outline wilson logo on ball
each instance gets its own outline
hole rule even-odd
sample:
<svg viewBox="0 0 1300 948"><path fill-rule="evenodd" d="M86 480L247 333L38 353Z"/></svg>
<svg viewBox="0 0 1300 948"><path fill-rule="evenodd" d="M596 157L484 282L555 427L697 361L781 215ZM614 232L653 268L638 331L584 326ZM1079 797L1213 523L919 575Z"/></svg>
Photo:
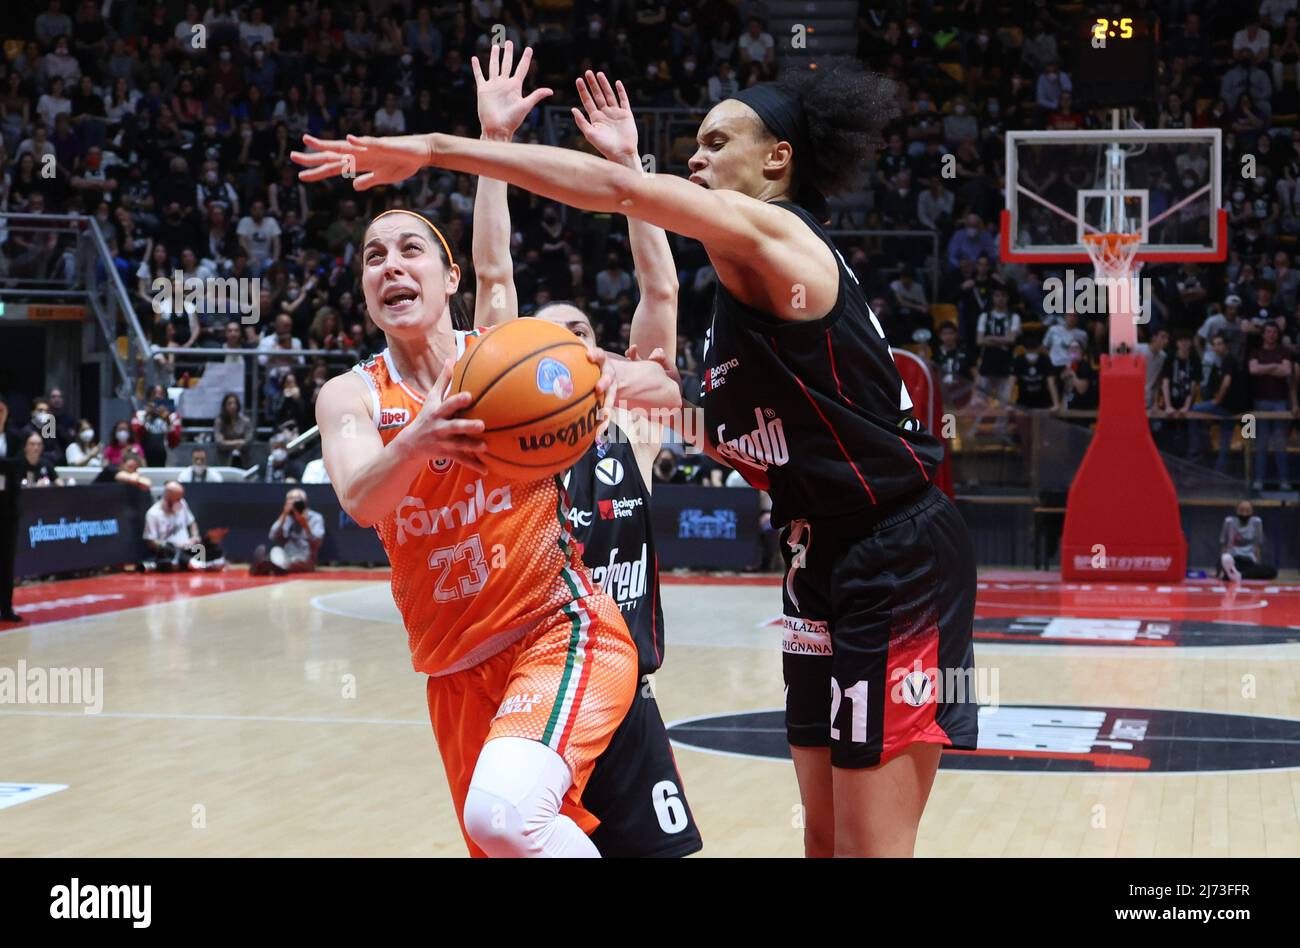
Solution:
<svg viewBox="0 0 1300 948"><path fill-rule="evenodd" d="M598 408L594 404L586 414L571 422L539 434L519 435L517 439L520 451L525 453L534 451L551 449L557 445L576 445L590 437L597 425Z"/></svg>
<svg viewBox="0 0 1300 948"><path fill-rule="evenodd" d="M537 366L536 382L538 390L546 394L551 394L562 399L567 399L573 395L573 381L570 371L564 364L553 358L543 358Z"/></svg>

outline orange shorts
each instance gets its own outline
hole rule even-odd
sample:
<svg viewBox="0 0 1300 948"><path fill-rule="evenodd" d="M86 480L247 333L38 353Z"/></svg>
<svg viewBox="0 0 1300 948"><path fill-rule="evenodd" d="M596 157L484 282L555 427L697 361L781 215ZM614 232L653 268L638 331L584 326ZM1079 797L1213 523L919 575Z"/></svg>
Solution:
<svg viewBox="0 0 1300 948"><path fill-rule="evenodd" d="M457 673L428 678L427 697L433 729L448 778L456 812L464 834L463 808L480 751L486 742L497 737L518 737L542 742L562 756L573 773L573 783L561 809L588 834L600 823L581 806L581 794L595 763L629 709L637 684L637 654L617 604L601 591L564 606L514 644L481 663ZM471 856L486 855L465 835Z"/></svg>

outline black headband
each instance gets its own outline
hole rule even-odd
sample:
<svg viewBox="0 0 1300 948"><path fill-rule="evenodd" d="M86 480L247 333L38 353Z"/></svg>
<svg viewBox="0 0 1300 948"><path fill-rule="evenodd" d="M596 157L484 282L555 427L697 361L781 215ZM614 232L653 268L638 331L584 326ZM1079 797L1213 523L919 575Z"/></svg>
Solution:
<svg viewBox="0 0 1300 948"><path fill-rule="evenodd" d="M748 87L729 97L738 100L753 110L778 141L786 141L791 145L795 159L795 202L804 207L820 221L825 221L829 215L825 197L812 183L804 169L811 160L811 147L804 110L798 94L787 86L778 82L767 82Z"/></svg>

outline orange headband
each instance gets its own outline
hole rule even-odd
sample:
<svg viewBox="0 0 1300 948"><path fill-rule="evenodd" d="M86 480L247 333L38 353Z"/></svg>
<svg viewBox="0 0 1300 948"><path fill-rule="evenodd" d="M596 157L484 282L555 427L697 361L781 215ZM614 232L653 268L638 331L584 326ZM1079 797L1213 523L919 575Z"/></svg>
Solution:
<svg viewBox="0 0 1300 948"><path fill-rule="evenodd" d="M445 239L437 227L429 220L417 212L411 210L399 208L392 208L381 213L371 220L371 224L385 216L398 213L408 214L417 218L427 225L438 239L442 245L450 265L455 263L454 258Z"/></svg>

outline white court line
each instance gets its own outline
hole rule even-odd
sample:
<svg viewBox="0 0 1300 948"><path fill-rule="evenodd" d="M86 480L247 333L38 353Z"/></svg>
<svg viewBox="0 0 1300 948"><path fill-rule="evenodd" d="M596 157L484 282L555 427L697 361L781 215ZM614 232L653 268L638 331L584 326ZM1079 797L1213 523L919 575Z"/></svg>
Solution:
<svg viewBox="0 0 1300 948"><path fill-rule="evenodd" d="M399 625L403 624L399 616L396 621L390 616L367 614L363 614L359 611L350 611L324 604L324 600L342 595L353 595L378 589L391 590L391 585L387 583L382 583L356 589L334 591L313 597L309 602L312 608L325 613L338 616L366 621L373 621Z"/></svg>
<svg viewBox="0 0 1300 948"><path fill-rule="evenodd" d="M414 719L364 719L319 717L168 713L146 712L116 712L102 711L94 715L76 711L26 710L0 709L0 715L38 717L68 717L82 720L96 718L228 722L256 722L322 724L428 726L429 721Z"/></svg>

